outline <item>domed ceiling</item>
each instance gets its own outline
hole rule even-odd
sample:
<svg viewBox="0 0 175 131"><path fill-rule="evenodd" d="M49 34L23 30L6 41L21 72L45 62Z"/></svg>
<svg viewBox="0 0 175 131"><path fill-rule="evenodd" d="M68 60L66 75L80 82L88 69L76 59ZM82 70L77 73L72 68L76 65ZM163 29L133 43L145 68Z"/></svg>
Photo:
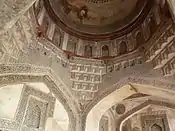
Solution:
<svg viewBox="0 0 175 131"><path fill-rule="evenodd" d="M115 38L128 33L139 25L145 17L149 11L151 7L152 3L152 0L44 0L46 9L47 9L48 13L52 19L57 25L65 31L73 35L83 39L100 40L114 39Z"/></svg>

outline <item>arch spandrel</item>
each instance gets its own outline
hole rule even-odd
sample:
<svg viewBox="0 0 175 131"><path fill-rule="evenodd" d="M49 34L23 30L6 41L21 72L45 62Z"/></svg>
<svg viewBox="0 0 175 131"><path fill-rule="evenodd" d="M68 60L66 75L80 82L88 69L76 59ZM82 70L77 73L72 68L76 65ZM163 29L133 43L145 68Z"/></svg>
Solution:
<svg viewBox="0 0 175 131"><path fill-rule="evenodd" d="M53 80L54 79L47 74L47 73L43 75L44 72L38 68L39 69L34 68L31 66L26 67L21 65L22 66L16 66L12 65L8 66L3 65L4 68L1 68L0 83L1 87L5 85L20 84L31 83L36 83L40 82L43 83L48 86L49 89L55 96L64 106L68 113L71 122L70 128L72 128L72 130L76 130L74 125L76 125L76 120L77 116L76 115L78 111L78 107L76 105L76 101L73 101L73 99L71 99L71 95L65 94L65 92L63 93L58 87L62 88L61 87L61 85L57 85ZM19 71L22 73L17 73ZM68 95L69 97L66 96ZM31 73L28 73L29 72Z"/></svg>

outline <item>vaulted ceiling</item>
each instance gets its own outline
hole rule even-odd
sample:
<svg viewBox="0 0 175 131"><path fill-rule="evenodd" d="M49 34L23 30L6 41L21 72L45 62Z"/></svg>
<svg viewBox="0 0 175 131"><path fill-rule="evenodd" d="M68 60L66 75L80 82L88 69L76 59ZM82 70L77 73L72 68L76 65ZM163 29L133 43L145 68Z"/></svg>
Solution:
<svg viewBox="0 0 175 131"><path fill-rule="evenodd" d="M53 21L60 27L65 31L75 36L85 39L97 40L108 39L113 39L122 35L126 34L131 31L135 28L140 25L140 24L151 9L153 1L151 0L131 0L133 1L127 0L100 0L96 1L90 0L82 0L84 1L76 0L44 0L46 9L47 9L48 13Z"/></svg>

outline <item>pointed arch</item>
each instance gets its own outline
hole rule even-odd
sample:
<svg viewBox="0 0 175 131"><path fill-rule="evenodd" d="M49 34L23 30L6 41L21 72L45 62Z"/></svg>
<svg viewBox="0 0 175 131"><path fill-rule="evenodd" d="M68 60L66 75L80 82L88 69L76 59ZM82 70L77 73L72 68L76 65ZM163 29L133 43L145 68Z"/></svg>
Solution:
<svg viewBox="0 0 175 131"><path fill-rule="evenodd" d="M50 19L49 18L47 15L46 13L43 19L42 25L41 25L44 30L45 33L47 33L49 26Z"/></svg>
<svg viewBox="0 0 175 131"><path fill-rule="evenodd" d="M135 78L136 81L131 82L130 80L126 82L126 80L123 81L125 81L123 84L122 79L121 83L117 86L121 86L110 94L100 100L90 111L87 117L86 126L86 131L95 130L93 131L98 131L99 129L99 122L104 113L111 107L117 103L120 102L126 98L136 93L137 92L153 96L161 97L159 96L163 97L161 98L169 99L173 101L175 98L174 93L175 95L175 91L162 89L159 88L159 83L156 87L148 84L152 83L150 82L147 83L148 85L144 85L144 83L140 84L134 84L136 82L137 83L138 83L138 78ZM129 82L134 83L132 84L134 88L130 87L130 86L131 85L126 83L131 83ZM142 82L146 82L144 79ZM100 97L99 95L98 97Z"/></svg>
<svg viewBox="0 0 175 131"><path fill-rule="evenodd" d="M59 102L63 105L68 114L69 120L72 121L69 126L73 131L75 131L77 127L75 116L75 113L76 115L78 111L77 107L78 107L77 103L73 100L74 98L71 99L71 94L69 94L69 92L66 93L61 90L61 88L65 86L60 83L59 87L57 82L56 84L55 81L59 82L59 78L55 80L56 79L52 76L52 72L50 71L49 71L50 73L49 74L45 74L44 70L39 67L38 68L38 69L33 67L32 65L24 64L14 64L6 65L2 64L4 65L0 65L1 68L0 69L1 74L0 77L0 88L6 85L20 84L40 82L45 84L48 88L55 96ZM66 91L65 89L64 91ZM65 102L66 101L68 102Z"/></svg>
<svg viewBox="0 0 175 131"><path fill-rule="evenodd" d="M53 42L57 47L61 47L61 34L60 30L56 27L54 33L52 40Z"/></svg>
<svg viewBox="0 0 175 131"><path fill-rule="evenodd" d="M102 46L102 56L109 56L109 47L107 45L103 45L105 46Z"/></svg>
<svg viewBox="0 0 175 131"><path fill-rule="evenodd" d="M117 120L119 122L116 124L120 125L118 127L120 128L117 128L121 131L122 127L123 124L130 118L139 112L143 110L151 105L162 106L172 109L175 109L175 104L173 103L168 102L170 101L166 101L156 100L148 99L148 100L144 102L139 105L128 111L122 116ZM122 131L124 131L123 129Z"/></svg>
<svg viewBox="0 0 175 131"><path fill-rule="evenodd" d="M151 131L162 131L162 127L157 124L153 124L151 128Z"/></svg>
<svg viewBox="0 0 175 131"><path fill-rule="evenodd" d="M148 23L150 31L150 37L154 34L157 28L157 25L155 20L153 16L153 14L149 19L149 23Z"/></svg>
<svg viewBox="0 0 175 131"><path fill-rule="evenodd" d="M92 57L92 46L91 45L87 45L85 46L84 55L86 57Z"/></svg>
<svg viewBox="0 0 175 131"><path fill-rule="evenodd" d="M145 41L142 33L139 31L138 33L137 31L136 38L136 48L143 44L144 44Z"/></svg>
<svg viewBox="0 0 175 131"><path fill-rule="evenodd" d="M73 53L75 53L76 52L76 48L77 44L75 41L69 41L67 47L67 51L69 51Z"/></svg>

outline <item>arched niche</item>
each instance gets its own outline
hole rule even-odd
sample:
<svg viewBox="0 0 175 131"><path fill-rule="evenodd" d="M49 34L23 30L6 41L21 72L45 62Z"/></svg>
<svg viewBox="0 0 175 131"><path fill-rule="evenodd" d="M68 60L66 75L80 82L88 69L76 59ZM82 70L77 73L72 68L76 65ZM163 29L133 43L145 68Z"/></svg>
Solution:
<svg viewBox="0 0 175 131"><path fill-rule="evenodd" d="M43 20L42 25L41 25L44 30L45 34L47 33L49 26L49 22L50 20L47 14L45 14Z"/></svg>
<svg viewBox="0 0 175 131"><path fill-rule="evenodd" d="M142 33L139 31L138 33L137 31L136 38L136 48L143 44L144 44L145 41Z"/></svg>
<svg viewBox="0 0 175 131"><path fill-rule="evenodd" d="M157 124L153 124L151 128L151 131L163 131L161 126L160 126Z"/></svg>
<svg viewBox="0 0 175 131"><path fill-rule="evenodd" d="M103 45L105 46L102 46L102 56L109 56L109 47L107 45Z"/></svg>
<svg viewBox="0 0 175 131"><path fill-rule="evenodd" d="M127 49L128 51L127 47L127 43L124 41L122 41L119 45L119 55L123 55L123 54L127 53Z"/></svg>
<svg viewBox="0 0 175 131"><path fill-rule="evenodd" d="M14 119L14 117L15 117L18 106L20 99L20 97L22 93L23 85L21 84L15 84L13 85L7 85L0 88L0 119Z"/></svg>
<svg viewBox="0 0 175 131"><path fill-rule="evenodd" d="M162 126L163 131L171 131L170 128L170 122L174 122L173 121L175 118L175 116L170 114L173 112L174 115L175 111L175 106L173 102L174 101L171 101L163 99L160 100L160 98L156 97L149 96L147 100L146 100L142 98L135 98L142 101L144 101L139 104L132 107L135 107L129 110L122 116L118 118L117 123L119 128L120 129L117 130L122 129L122 125L124 125L129 119L131 122L131 124L129 125L136 126L136 128L134 127L133 129L137 129L139 131L151 131L151 128L153 124L158 124ZM125 130L121 130L119 131L124 131ZM171 115L171 120L170 118ZM172 127L171 129L173 129ZM131 130L133 131L135 130ZM164 125L166 126L163 126Z"/></svg>
<svg viewBox="0 0 175 131"><path fill-rule="evenodd" d="M67 51L69 51L73 53L77 52L76 51L77 42L75 41L69 41L67 47Z"/></svg>
<svg viewBox="0 0 175 131"><path fill-rule="evenodd" d="M54 34L52 40L54 44L58 47L62 46L61 45L61 33L59 29L57 28L55 28Z"/></svg>
<svg viewBox="0 0 175 131"><path fill-rule="evenodd" d="M132 84L134 88L133 90L130 85L125 85L119 88L113 92L102 99L92 108L88 114L86 122L86 130L84 131L89 131L94 130L92 131L97 131L99 130L99 126L100 120L103 115L106 111L117 103L118 103L130 96L136 93L135 91L145 94L158 97L161 99L161 98L166 99L170 99L168 100L174 101L175 97L175 92L174 92L167 90L160 89L160 88L149 85L145 85L135 84L134 83ZM120 129L122 128L121 126Z"/></svg>
<svg viewBox="0 0 175 131"><path fill-rule="evenodd" d="M78 105L75 101L75 99L72 95L71 93L64 89L68 88L66 87L68 86L63 84L60 78L55 78L51 72L50 73L46 73L47 69L42 69L39 67L35 68L31 65L25 64L12 64L8 65L1 65L1 70L0 68L1 73L0 78L0 88L5 85L12 85L22 83L22 84L27 83L36 83L40 82L45 84L47 88L46 92L47 91L52 92L57 100L63 105L67 112L71 123L69 123L69 129L72 129L70 130L75 131L78 127L76 119L74 114L77 114L78 112ZM43 88L43 86L39 88L42 90ZM57 82L57 83L55 82L56 80ZM37 75L36 73L37 71Z"/></svg>
<svg viewBox="0 0 175 131"><path fill-rule="evenodd" d="M157 26L156 22L154 18L154 15L151 15L148 20L149 20L148 25L148 26L150 30L150 37L154 34L157 28Z"/></svg>
<svg viewBox="0 0 175 131"><path fill-rule="evenodd" d="M92 57L92 46L88 44L88 45L85 46L84 55L86 57Z"/></svg>

